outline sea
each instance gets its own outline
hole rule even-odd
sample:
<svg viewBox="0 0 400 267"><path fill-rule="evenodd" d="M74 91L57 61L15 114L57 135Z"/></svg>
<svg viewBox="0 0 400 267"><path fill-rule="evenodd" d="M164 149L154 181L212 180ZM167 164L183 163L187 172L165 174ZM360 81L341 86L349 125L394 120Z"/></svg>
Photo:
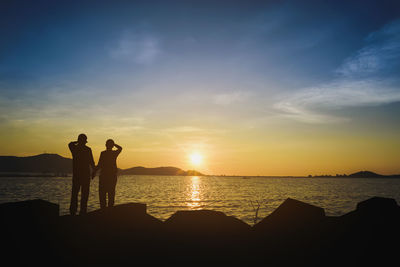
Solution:
<svg viewBox="0 0 400 267"><path fill-rule="evenodd" d="M195 210L204 209L220 211L227 215L236 217L251 225L266 217L288 198L292 198L301 201L324 208L327 216L339 216L356 209L357 203L375 196L393 198L400 204L400 179L391 178L301 178L263 177L193 176L156 176L126 175L118 177L115 203L120 204L133 202L147 204L147 213L163 221L179 210ZM0 203L37 199L43 199L59 205L60 209L60 216L68 214L71 193L72 177L0 177ZM91 183L88 211L99 209L98 184L97 176Z"/></svg>

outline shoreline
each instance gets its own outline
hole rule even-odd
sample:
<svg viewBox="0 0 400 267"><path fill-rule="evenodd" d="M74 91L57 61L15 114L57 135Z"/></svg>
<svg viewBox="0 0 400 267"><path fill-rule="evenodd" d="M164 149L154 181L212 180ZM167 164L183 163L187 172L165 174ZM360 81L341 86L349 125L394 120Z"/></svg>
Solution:
<svg viewBox="0 0 400 267"><path fill-rule="evenodd" d="M121 174L117 177L128 176L153 176L166 177L170 176L177 177L194 177L192 176L201 177L205 177L228 178L240 178L244 179L261 178L279 178L286 179L295 178L302 179L325 178L329 179L329 178L352 179L393 179L400 178L400 175L386 175L367 177L361 177L339 176L329 176L331 175L315 176L310 177L308 176L254 176L232 175L176 175L164 174L166 175L160 174ZM29 178L33 177L44 178L72 178L72 174L58 174L46 173L42 174L38 173L30 174L7 173L0 173L0 178Z"/></svg>

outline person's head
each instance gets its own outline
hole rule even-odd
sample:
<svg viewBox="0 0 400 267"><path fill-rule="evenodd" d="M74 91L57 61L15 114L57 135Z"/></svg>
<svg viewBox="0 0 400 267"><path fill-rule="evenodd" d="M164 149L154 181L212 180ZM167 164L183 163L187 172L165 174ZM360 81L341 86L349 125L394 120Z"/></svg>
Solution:
<svg viewBox="0 0 400 267"><path fill-rule="evenodd" d="M114 141L112 139L108 139L106 142L106 144L105 144L107 149L109 150L113 148L114 146Z"/></svg>
<svg viewBox="0 0 400 267"><path fill-rule="evenodd" d="M81 133L78 137L78 144L81 145L85 145L87 142L87 137L86 135L82 133L82 135Z"/></svg>

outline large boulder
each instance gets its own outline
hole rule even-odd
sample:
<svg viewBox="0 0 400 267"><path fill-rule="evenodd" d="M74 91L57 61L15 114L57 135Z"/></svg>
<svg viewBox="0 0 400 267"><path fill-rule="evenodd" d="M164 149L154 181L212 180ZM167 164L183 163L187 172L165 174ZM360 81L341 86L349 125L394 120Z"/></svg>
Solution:
<svg viewBox="0 0 400 267"><path fill-rule="evenodd" d="M180 252L179 258L182 263L192 262L195 258L198 265L209 265L211 261L216 265L228 265L230 261L238 260L239 257L245 257L248 242L248 238L251 230L250 226L242 221L234 217L225 215L223 212L208 210L195 210L191 211L179 211L174 214L164 222L168 243L165 249L167 255L175 255L176 251Z"/></svg>
<svg viewBox="0 0 400 267"><path fill-rule="evenodd" d="M0 204L0 213L1 219L0 224L2 243L5 244L2 253L4 262L11 262L15 265L34 265L39 262L43 264L48 261L51 261L55 241L53 237L54 230L56 226L59 214L59 205L54 204L40 199ZM46 256L41 255L46 250Z"/></svg>
<svg viewBox="0 0 400 267"><path fill-rule="evenodd" d="M151 234L153 235L160 232L163 227L163 222L160 220L150 215L146 211L146 204L136 203L127 203L104 209L91 212L86 215L85 219L89 221L89 225L93 223L98 225L99 230L104 231L102 230L108 231L110 230L124 234L134 234L134 236Z"/></svg>
<svg viewBox="0 0 400 267"><path fill-rule="evenodd" d="M384 261L395 259L397 254L397 247L393 246L400 238L400 209L395 200L390 198L374 197L358 203L356 210L350 212L339 217L336 229L332 233L335 237L336 242L332 242L332 248L337 254L347 258L351 258L358 262L361 260L365 262L372 262L377 260L384 265L388 265Z"/></svg>
<svg viewBox="0 0 400 267"><path fill-rule="evenodd" d="M305 229L312 227L321 222L325 219L325 212L323 208L317 207L313 205L302 202L294 199L288 198L274 211L268 216L252 227L257 234L266 235L275 235L290 234L297 231L301 231Z"/></svg>
<svg viewBox="0 0 400 267"><path fill-rule="evenodd" d="M399 211L399 207L397 204L396 200L391 198L377 197L373 197L371 198L366 200L358 203L357 206L357 212L362 213L366 215L372 216L385 214L389 215L392 214L397 214Z"/></svg>
<svg viewBox="0 0 400 267"><path fill-rule="evenodd" d="M371 227L378 226L386 227L391 225L394 226L400 224L400 208L397 204L395 200L391 198L377 197L374 197L358 203L356 210L350 212L341 216L340 219L341 224L346 226L349 229L353 227L359 228L362 226L367 226Z"/></svg>
<svg viewBox="0 0 400 267"><path fill-rule="evenodd" d="M391 198L377 197L373 197L357 204L356 210L350 212L341 216L340 219L341 224L346 226L349 230L352 227L370 226L387 225L395 225L400 222L400 208L397 204L395 200Z"/></svg>
<svg viewBox="0 0 400 267"><path fill-rule="evenodd" d="M146 204L136 203L127 203L104 209L101 209L93 211L81 216L62 216L60 219L60 225L66 229L75 230L87 233L92 233L95 235L105 235L109 236L122 235L140 235L145 234L145 232L151 232L160 231L163 226L163 222L146 213Z"/></svg>
<svg viewBox="0 0 400 267"><path fill-rule="evenodd" d="M62 247L60 250L60 260L74 266L77 259L81 262L89 262L93 265L97 265L104 264L110 266L114 266L121 264L125 266L135 260L151 257L151 253L159 251L164 247L163 240L163 222L146 213L146 205L138 203L128 203L119 205L101 210L96 210L80 216L64 216L60 217L58 238L62 241Z"/></svg>
<svg viewBox="0 0 400 267"><path fill-rule="evenodd" d="M249 225L238 219L232 216L226 216L223 212L208 210L194 210L192 211L179 211L174 214L164 222L167 231L178 234L191 235L196 235L204 237L209 236L213 236L230 235L235 236L248 233L251 228Z"/></svg>
<svg viewBox="0 0 400 267"><path fill-rule="evenodd" d="M138 203L126 203L103 209L99 209L88 213L81 218L90 219L94 219L102 223L104 220L108 223L130 223L135 222L143 220L142 219L147 217L147 208L146 204Z"/></svg>
<svg viewBox="0 0 400 267"><path fill-rule="evenodd" d="M252 249L256 254L258 259L265 263L269 263L273 265L288 266L297 265L301 266L316 260L317 253L315 251L319 250L318 245L320 241L321 226L326 219L324 209L294 199L288 198L273 212L258 223L253 226L253 238Z"/></svg>
<svg viewBox="0 0 400 267"><path fill-rule="evenodd" d="M15 202L0 204L0 212L2 219L2 224L7 224L11 227L15 227L20 225L24 225L29 226L40 224L47 224L52 222L59 217L59 205L40 199L35 200L29 200L25 201Z"/></svg>

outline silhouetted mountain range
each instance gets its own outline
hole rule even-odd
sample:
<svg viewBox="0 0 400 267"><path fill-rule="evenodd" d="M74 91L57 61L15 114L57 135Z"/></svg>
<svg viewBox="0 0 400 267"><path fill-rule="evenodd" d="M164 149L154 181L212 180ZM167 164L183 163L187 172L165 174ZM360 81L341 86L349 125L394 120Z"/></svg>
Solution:
<svg viewBox="0 0 400 267"><path fill-rule="evenodd" d="M39 155L25 157L7 156L0 156L0 173L32 173L39 174L48 173L60 175L61 174L72 174L72 159L63 157L57 154L41 154ZM203 174L194 170L185 171L179 168L173 167L160 167L156 168L134 167L125 170L119 169L119 174L124 175L193 175L202 176Z"/></svg>
<svg viewBox="0 0 400 267"><path fill-rule="evenodd" d="M0 156L0 173L24 173L22 176L26 176L26 173L37 174L42 174L38 176L43 176L43 174L53 174L57 175L70 174L72 173L72 159L63 157L57 154L44 154L24 157L10 156ZM176 167L164 167L148 168L140 166L126 169L119 169L119 175L183 175L203 176L204 174L194 170L185 171ZM337 177L360 178L400 178L400 174L390 175L383 175L368 171L361 171L349 175L343 174L337 174L336 176L330 175L322 175L308 176L311 177ZM0 174L1 177L5 175Z"/></svg>
<svg viewBox="0 0 400 267"><path fill-rule="evenodd" d="M349 175L348 177L361 178L368 178L381 177L385 177L385 175L378 174L370 171L360 171Z"/></svg>
<svg viewBox="0 0 400 267"><path fill-rule="evenodd" d="M203 174L194 170L191 170L185 171L179 168L173 167L167 167L147 168L143 167L139 166L140 167L135 167L123 170L119 170L119 174L124 175L176 175L185 175L202 176Z"/></svg>
<svg viewBox="0 0 400 267"><path fill-rule="evenodd" d="M330 177L336 177L355 178L400 178L400 174L388 175L384 175L378 174L374 172L368 171L360 171L349 175L343 174L336 174L336 176L330 175L316 175L312 177L323 177L321 178Z"/></svg>
<svg viewBox="0 0 400 267"><path fill-rule="evenodd" d="M57 154L39 154L41 155L29 156L25 157L7 156L0 156L0 172L17 173L72 173L72 159L65 158Z"/></svg>

